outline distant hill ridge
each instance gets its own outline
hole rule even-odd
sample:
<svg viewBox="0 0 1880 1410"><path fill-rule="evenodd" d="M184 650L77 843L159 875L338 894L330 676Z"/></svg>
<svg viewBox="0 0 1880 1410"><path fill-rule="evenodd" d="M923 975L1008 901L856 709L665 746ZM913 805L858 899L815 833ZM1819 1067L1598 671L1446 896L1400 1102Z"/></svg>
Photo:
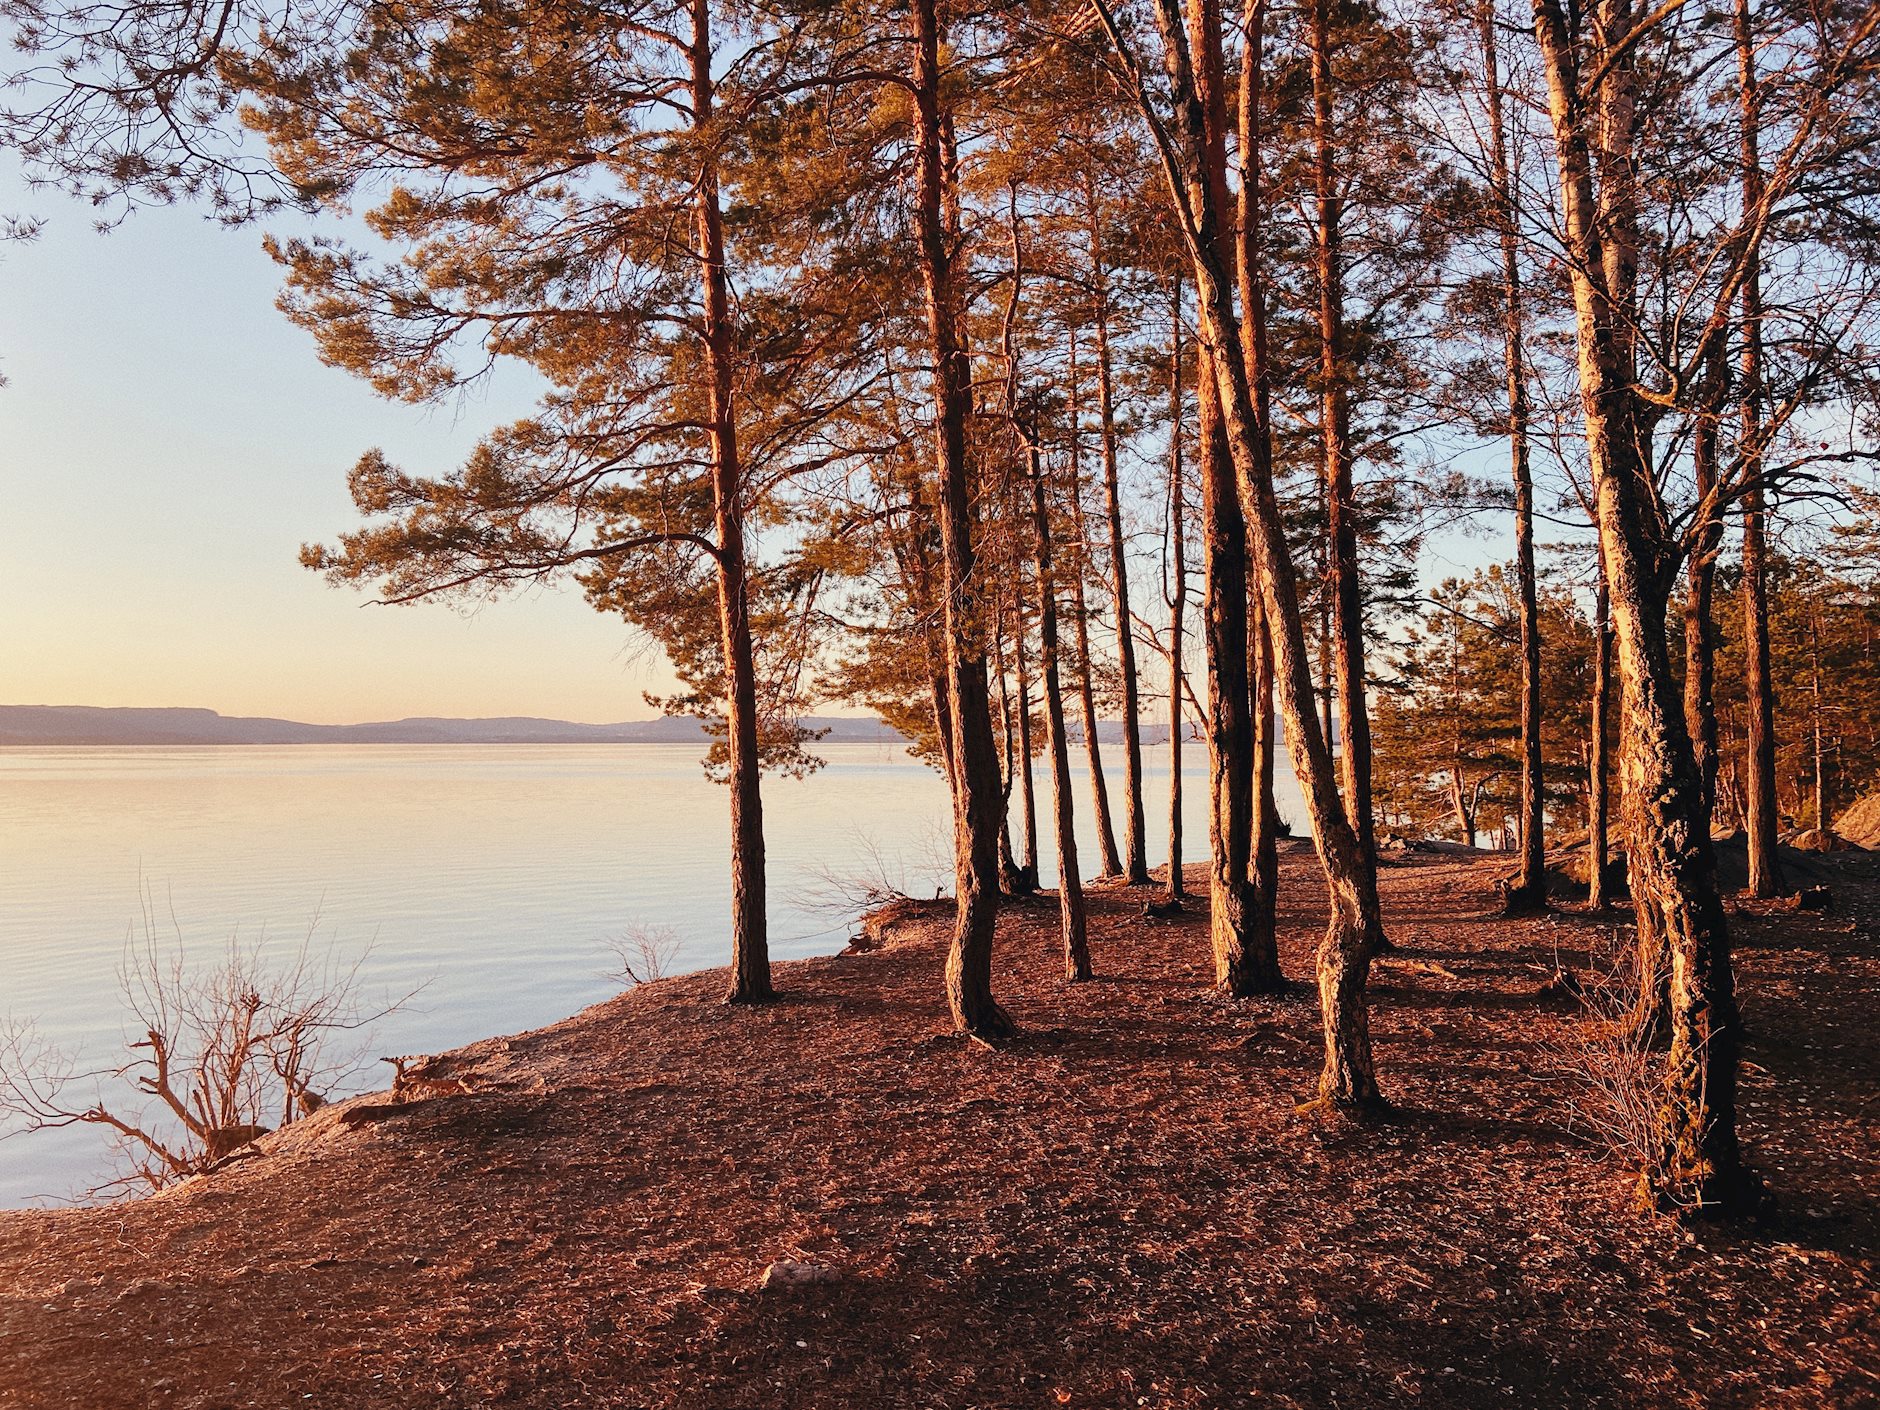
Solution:
<svg viewBox="0 0 1880 1410"><path fill-rule="evenodd" d="M588 724L530 717L459 719L428 716L350 725L320 725L263 717L229 717L205 708L118 708L82 706L0 705L0 745L43 745L186 746L190 745L552 743L700 742L708 737L703 721L688 716L605 724ZM805 725L828 729L827 743L903 743L900 734L873 717L808 717Z"/></svg>

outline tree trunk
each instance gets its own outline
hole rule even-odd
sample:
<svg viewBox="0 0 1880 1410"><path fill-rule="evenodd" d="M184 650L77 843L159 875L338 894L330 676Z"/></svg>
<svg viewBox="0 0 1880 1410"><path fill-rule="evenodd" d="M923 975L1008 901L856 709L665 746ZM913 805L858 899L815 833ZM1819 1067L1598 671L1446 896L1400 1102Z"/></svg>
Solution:
<svg viewBox="0 0 1880 1410"><path fill-rule="evenodd" d="M1334 129L1334 79L1331 42L1331 0L1314 0L1311 13L1311 67L1314 115L1317 279L1318 286L1320 414L1330 567L1329 594L1332 613L1332 663L1339 710L1340 758L1345 808L1367 865L1375 866L1375 836L1371 802L1371 749L1365 678L1363 589L1360 575L1350 427L1349 358L1344 329L1343 264L1341 245L1342 198L1338 191Z"/></svg>
<svg viewBox="0 0 1880 1410"><path fill-rule="evenodd" d="M1106 778L1101 758L1098 736L1100 721L1095 701L1088 626L1088 606L1083 576L1086 558L1080 550L1073 578L1072 608L1075 627L1076 680L1087 764L1091 780L1093 815L1096 820L1102 873L1106 878L1123 876L1123 865L1115 846Z"/></svg>
<svg viewBox="0 0 1880 1410"><path fill-rule="evenodd" d="M710 440L720 632L727 677L727 738L730 782L733 963L727 1002L760 1003L773 997L767 938L765 851L754 652L749 619L743 483L733 402L733 340L716 156L711 153L703 163L695 194L697 252L702 288L703 333L710 383ZM693 0L691 11L690 77L695 128L709 128L714 98L710 10L706 0Z"/></svg>
<svg viewBox="0 0 1880 1410"><path fill-rule="evenodd" d="M1102 765L1090 650L1085 579L1089 558L1085 515L1082 501L1081 404L1077 343L1073 336L1070 346L1070 508L1076 528L1072 579L1077 686L1102 876L1117 877L1124 872L1116 844L1105 773Z"/></svg>
<svg viewBox="0 0 1880 1410"><path fill-rule="evenodd" d="M990 721L979 583L974 571L973 492L965 438L972 390L970 362L961 344L952 248L946 226L946 173L936 0L913 0L914 39L913 76L919 122L917 223L934 371L937 458L949 688L958 776L954 797L956 925L946 964L945 987L954 1022L962 1031L993 1040L1010 1034L1014 1025L992 995L991 963L998 899L999 774Z"/></svg>
<svg viewBox="0 0 1880 1410"><path fill-rule="evenodd" d="M1336 767L1314 711L1315 697L1295 577L1271 475L1258 463L1254 400L1239 347L1241 337L1229 267L1218 243L1227 213L1208 161L1208 130L1197 92L1179 0L1155 0L1155 13L1174 101L1175 129L1160 150L1171 198L1195 273L1202 329L1238 475L1251 489L1253 547L1274 649L1280 708L1330 895L1330 919L1318 956L1318 977L1326 1055L1318 1086L1321 1104L1358 1108L1379 1103L1364 995L1374 937L1381 932L1374 871L1366 866L1342 803ZM1134 94L1144 111L1156 111L1146 89ZM1112 42L1125 44L1112 28Z"/></svg>
<svg viewBox="0 0 1880 1410"><path fill-rule="evenodd" d="M1249 930L1253 752L1246 637L1247 563L1246 529L1214 364L1221 356L1239 360L1240 348L1232 342L1222 350L1209 338L1200 346L1199 417L1205 590L1204 595L1210 783L1210 931L1217 989L1236 998L1273 990L1282 983L1276 967L1253 946ZM1189 16L1197 62L1196 94L1203 118L1205 177L1217 210L1227 210L1225 84L1219 0L1194 0ZM1213 257L1221 268L1228 266L1230 231L1224 222L1213 231Z"/></svg>
<svg viewBox="0 0 1880 1410"><path fill-rule="evenodd" d="M1010 809L1011 795L1016 775L1016 743L1003 631L1003 603L998 603L994 612L994 677L997 681L1002 769L1001 792L1000 863L1001 886L1006 895L1017 896L1029 893L1027 878L1017 860L1012 846Z"/></svg>
<svg viewBox="0 0 1880 1410"><path fill-rule="evenodd" d="M1518 874L1505 899L1508 914L1529 914L1546 909L1541 662L1542 652L1534 546L1533 488L1529 452L1529 419L1524 342L1524 313L1518 249L1518 209L1507 149L1493 0L1485 0L1479 11L1491 172L1501 257L1505 373L1511 465L1515 491L1517 583L1520 598L1522 663L1520 749L1522 766L1519 829L1521 860Z"/></svg>
<svg viewBox="0 0 1880 1410"><path fill-rule="evenodd" d="M1683 627L1685 655L1684 712L1702 784L1707 825L1714 819L1718 770L1718 726L1714 698L1716 635L1713 604L1716 557L1721 544L1723 524L1717 479L1719 415L1723 394L1724 343L1720 338L1713 341L1693 434L1693 468L1698 504L1692 553L1687 566Z"/></svg>
<svg viewBox="0 0 1880 1410"><path fill-rule="evenodd" d="M1741 586L1747 708L1747 751L1745 774L1748 895L1764 899L1783 894L1785 887L1777 851L1779 812L1776 782L1776 740L1770 658L1762 413L1762 305L1758 256L1752 250L1742 287L1741 415L1744 474ZM1763 184L1759 149L1761 108L1751 16L1747 0L1735 0L1734 21L1742 115L1740 175L1743 209L1752 209L1762 200Z"/></svg>
<svg viewBox="0 0 1880 1410"><path fill-rule="evenodd" d="M1271 366L1267 332L1266 290L1263 275L1264 201L1262 168L1264 81L1264 5L1249 6L1245 16L1238 110L1240 169L1236 250L1236 278L1242 309L1241 349L1253 398L1257 462L1270 477L1272 460ZM1280 974L1276 938L1279 818L1275 798L1275 744L1273 724L1273 655L1260 584L1250 580L1247 606L1251 726L1253 739L1252 837L1250 847L1249 947L1269 959L1272 972ZM1258 510L1245 504L1244 516L1253 519Z"/></svg>
<svg viewBox="0 0 1880 1410"><path fill-rule="evenodd" d="M1041 671L1045 691L1047 732L1053 779L1055 837L1058 859L1058 886L1066 978L1072 982L1091 979L1092 971L1087 941L1084 898L1076 843L1069 747L1060 685L1058 627L1052 541L1042 459L1035 440L1030 440L1027 449L1031 483L1032 515L1039 595Z"/></svg>
<svg viewBox="0 0 1880 1410"><path fill-rule="evenodd" d="M1183 459L1182 318L1181 282L1178 274L1173 284L1169 398L1169 433L1170 561L1171 567L1169 669L1169 751L1170 795L1168 821L1169 855L1165 903L1178 905L1185 893L1183 870L1183 789L1182 760L1185 730L1183 707L1183 642L1187 588L1185 552L1186 509Z"/></svg>
<svg viewBox="0 0 1880 1410"><path fill-rule="evenodd" d="M1596 587L1594 684L1590 726L1588 811L1589 909L1603 912L1613 901L1608 892L1610 784L1611 772L1609 756L1611 636L1608 595L1602 562Z"/></svg>
<svg viewBox="0 0 1880 1410"><path fill-rule="evenodd" d="M1146 818L1142 782L1142 755L1139 686L1133 624L1129 604L1128 568L1121 510L1109 316L1110 299L1101 220L1094 189L1088 186L1101 457L1112 596L1120 676L1125 790L1125 878L1129 885L1148 885Z"/></svg>
<svg viewBox="0 0 1880 1410"><path fill-rule="evenodd" d="M1017 762L1023 832L1023 851L1020 869L1026 891L1035 890L1039 883L1039 859L1036 799L1033 766L1034 750L1031 723L1031 680L1027 629L1022 588L1015 596L1016 633L1014 645L1018 691L1018 722L1019 756Z"/></svg>
<svg viewBox="0 0 1880 1410"><path fill-rule="evenodd" d="M1640 929L1660 936L1670 962L1670 1043L1663 1100L1640 1190L1659 1207L1741 1210L1754 1198L1755 1182L1741 1161L1736 1135L1736 1082L1740 1038L1727 927L1716 883L1697 767L1677 699L1664 627L1669 585L1666 531L1648 494L1652 466L1641 458L1643 419L1622 327L1631 327L1632 309L1622 282L1628 251L1611 249L1632 239L1623 188L1608 202L1596 199L1590 138L1575 50L1560 0L1534 0L1535 30L1545 69L1562 195L1561 214L1577 324L1579 377L1621 687L1623 795L1631 888L1639 909ZM1630 68L1630 56L1615 51L1607 57L1614 77ZM1614 36L1629 29L1622 12L1609 28ZM1623 158L1606 169L1623 171Z"/></svg>

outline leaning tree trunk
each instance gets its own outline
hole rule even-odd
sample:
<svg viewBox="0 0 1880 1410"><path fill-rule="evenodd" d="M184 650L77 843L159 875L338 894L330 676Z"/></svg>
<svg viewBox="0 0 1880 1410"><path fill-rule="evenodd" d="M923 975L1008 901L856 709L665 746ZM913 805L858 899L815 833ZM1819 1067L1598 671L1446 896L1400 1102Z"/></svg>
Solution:
<svg viewBox="0 0 1880 1410"><path fill-rule="evenodd" d="M953 249L946 226L946 174L936 0L914 0L913 76L919 132L917 222L933 364L948 678L958 776L954 796L956 925L946 964L945 985L953 1020L962 1031L986 1038L1005 1037L1014 1027L991 993L991 962L998 901L999 771L991 727L979 582L975 572L973 493L965 439L972 392L970 361L960 341Z"/></svg>
<svg viewBox="0 0 1880 1410"><path fill-rule="evenodd" d="M1779 815L1776 781L1776 739L1770 655L1766 538L1767 503L1764 475L1762 411L1762 304L1759 262L1753 249L1748 255L1742 290L1741 414L1744 473L1741 585L1747 714L1746 803L1745 821L1749 895L1763 899L1783 894L1784 883L1777 851ZM1754 209L1763 199L1763 180L1759 149L1761 105L1750 10L1747 0L1736 0L1734 18L1742 118L1740 175L1743 209Z"/></svg>
<svg viewBox="0 0 1880 1410"><path fill-rule="evenodd" d="M1209 338L1199 349L1199 416L1205 587L1204 604L1210 757L1210 929L1217 989L1236 998L1274 990L1283 983L1274 958L1258 951L1250 933L1253 743L1247 663L1247 561L1246 528L1214 363L1221 357L1240 359L1238 345L1219 347ZM1189 16L1197 59L1196 94L1205 134L1205 175L1216 210L1227 210L1225 81L1219 0L1195 0ZM1224 222L1213 234L1212 257L1220 268L1228 266L1230 230Z"/></svg>
<svg viewBox="0 0 1880 1410"><path fill-rule="evenodd" d="M1325 1039L1325 1060L1319 1081L1320 1104L1343 1107L1379 1104L1364 995L1375 937L1382 933L1374 869L1367 866L1343 806L1336 766L1314 710L1316 701L1296 581L1271 474L1258 462L1255 400L1240 351L1241 335L1230 270L1219 245L1229 215L1209 157L1206 112L1200 101L1179 0L1153 0L1168 75L1175 96L1173 129L1162 123L1154 100L1139 81L1132 96L1167 135L1158 147L1171 199L1197 280L1202 330L1237 472L1250 490L1252 543L1274 648L1280 708L1330 895L1330 918L1318 956L1318 982ZM1113 44L1128 48L1107 10L1098 10ZM1196 27L1218 37L1219 26L1203 19Z"/></svg>
<svg viewBox="0 0 1880 1410"><path fill-rule="evenodd" d="M1039 597L1040 641L1040 667L1045 692L1048 745L1051 758L1061 924L1066 978L1074 982L1093 978L1087 939L1084 898L1076 843L1069 745L1060 684L1057 606L1052 541L1042 459L1034 439L1027 446L1031 484L1033 533Z"/></svg>
<svg viewBox="0 0 1880 1410"><path fill-rule="evenodd" d="M1509 914L1532 913L1546 908L1541 660L1542 656L1534 546L1533 487L1529 452L1529 411L1524 343L1524 313L1518 249L1518 209L1507 149L1493 0L1485 0L1478 13L1483 56L1490 164L1501 257L1503 333L1510 455L1515 492L1517 580L1521 609L1521 789L1519 823L1520 867L1504 901Z"/></svg>
<svg viewBox="0 0 1880 1410"><path fill-rule="evenodd" d="M1148 885L1146 818L1143 793L1140 707L1135 642L1129 603L1128 569L1122 520L1109 322L1110 301L1101 222L1094 191L1088 190L1098 384L1098 400L1111 592L1114 607L1121 694L1125 797L1125 878L1129 885Z"/></svg>
<svg viewBox="0 0 1880 1410"><path fill-rule="evenodd" d="M1664 626L1669 593L1668 532L1647 494L1652 467L1640 459L1642 414L1619 324L1630 326L1631 305L1613 292L1629 255L1610 251L1612 242L1630 240L1636 228L1595 196L1591 139L1574 43L1560 0L1534 0L1535 31L1545 70L1562 195L1561 210L1578 334L1578 370L1621 687L1623 797L1631 888L1639 909L1640 930L1655 930L1669 959L1669 1049L1665 1086L1641 1186L1642 1195L1661 1207L1740 1210L1754 1198L1755 1181L1742 1162L1736 1136L1736 1086L1740 1037L1727 928L1716 880L1696 763L1681 711ZM1616 77L1629 67L1630 56L1615 50L1606 61Z"/></svg>
<svg viewBox="0 0 1880 1410"><path fill-rule="evenodd" d="M773 997L767 938L765 855L755 662L749 615L743 484L733 403L733 332L729 305L725 247L715 153L704 161L695 192L697 255L702 286L704 348L708 369L712 484L720 632L727 677L727 738L730 782L733 960L728 1002L757 1004ZM693 0L690 64L694 124L704 130L711 124L714 94L709 4Z"/></svg>

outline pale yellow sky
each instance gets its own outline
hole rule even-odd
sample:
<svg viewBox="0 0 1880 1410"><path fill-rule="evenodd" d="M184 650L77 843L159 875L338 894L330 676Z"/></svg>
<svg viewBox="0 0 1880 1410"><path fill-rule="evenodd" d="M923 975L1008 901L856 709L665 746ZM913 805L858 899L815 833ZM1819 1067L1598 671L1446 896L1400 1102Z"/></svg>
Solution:
<svg viewBox="0 0 1880 1410"><path fill-rule="evenodd" d="M534 715L598 722L647 717L642 691L670 689L669 671L633 648L623 624L592 612L570 586L500 600L467 617L444 607L362 608L360 594L330 588L295 561L301 542L328 538L356 522L343 485L349 465L375 444L412 470L444 471L490 426L528 411L526 389L502 383L453 408L419 409L385 404L358 381L320 366L310 340L271 307L279 280L254 231L226 232L187 210L141 212L111 236L93 234L87 213L0 176L0 210L50 216L41 239L0 255L0 458L0 704L186 705L330 723L424 715Z"/></svg>

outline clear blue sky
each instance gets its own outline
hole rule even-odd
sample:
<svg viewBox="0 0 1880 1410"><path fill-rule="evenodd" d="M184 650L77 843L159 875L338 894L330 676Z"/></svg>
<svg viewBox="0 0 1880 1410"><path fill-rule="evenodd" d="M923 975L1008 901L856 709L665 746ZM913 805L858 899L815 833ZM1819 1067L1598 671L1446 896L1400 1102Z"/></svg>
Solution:
<svg viewBox="0 0 1880 1410"><path fill-rule="evenodd" d="M320 365L311 340L272 307L279 277L255 230L224 231L191 209L143 210L108 236L93 232L90 211L46 192L27 192L11 168L0 169L0 213L46 217L39 240L0 251L0 456L0 703L209 706L226 712L342 722L420 714L534 714L599 722L647 716L641 690L669 688L664 668L634 653L624 625L596 614L567 586L503 600L467 616L444 606L361 607L362 595L330 587L296 563L298 546L354 525L344 474L364 449L377 445L407 468L437 471L455 463L485 428L528 410L528 392L518 378L455 406L429 410L386 404L355 379Z"/></svg>

